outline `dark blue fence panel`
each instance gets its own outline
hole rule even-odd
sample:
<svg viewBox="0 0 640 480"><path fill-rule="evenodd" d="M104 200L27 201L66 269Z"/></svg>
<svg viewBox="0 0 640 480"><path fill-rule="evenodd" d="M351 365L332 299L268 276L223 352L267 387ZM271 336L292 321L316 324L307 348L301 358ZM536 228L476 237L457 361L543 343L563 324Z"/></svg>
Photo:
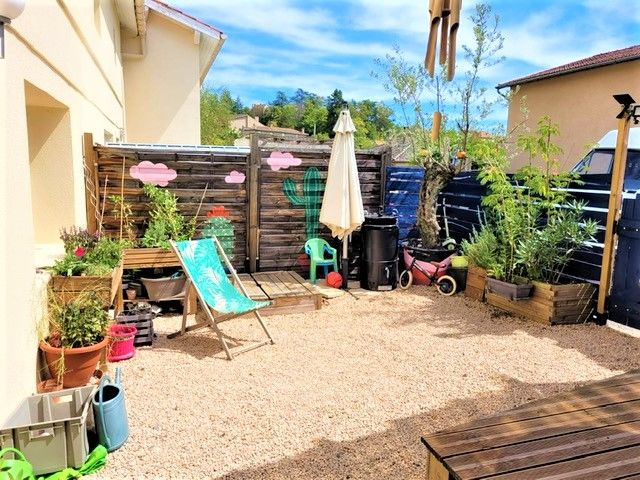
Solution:
<svg viewBox="0 0 640 480"><path fill-rule="evenodd" d="M618 224L618 241L614 265L613 278L610 301L610 317L617 322L636 328L640 328L640 198L624 198L622 214Z"/></svg>
<svg viewBox="0 0 640 480"><path fill-rule="evenodd" d="M619 235L610 306L610 317L614 320L640 329L640 201L634 192L625 192L624 197L622 216L618 230ZM599 175L585 175L580 183L570 185L568 189L574 199L586 203L584 217L599 222L599 229L594 240L577 251L562 273L567 281L586 281L598 285L602 260L604 236L609 197L609 177ZM459 242L468 238L473 229L478 229L485 219L481 204L486 188L477 181L475 171L460 173L444 188L439 197L437 211L439 223L444 229L446 216L450 236ZM425 171L419 167L395 166L387 168L386 192L384 213L397 215L401 238L406 237L409 231L415 224L420 189Z"/></svg>
<svg viewBox="0 0 640 480"><path fill-rule="evenodd" d="M400 238L406 238L409 232L416 222L416 213L418 205L420 189L424 178L424 169L418 167L400 166L391 166L387 168L386 177L384 213L397 216L400 233Z"/></svg>

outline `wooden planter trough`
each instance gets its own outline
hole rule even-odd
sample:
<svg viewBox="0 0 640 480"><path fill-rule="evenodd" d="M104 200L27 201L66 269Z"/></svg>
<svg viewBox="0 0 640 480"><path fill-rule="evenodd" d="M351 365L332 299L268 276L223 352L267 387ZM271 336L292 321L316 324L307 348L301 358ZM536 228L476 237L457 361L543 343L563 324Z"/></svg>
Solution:
<svg viewBox="0 0 640 480"><path fill-rule="evenodd" d="M119 293L123 269L122 263L113 270L111 276L60 276L56 275L52 276L50 283L52 291L58 297L60 301L66 303L78 297L81 293L89 291L95 291L99 293L105 307L111 306Z"/></svg>
<svg viewBox="0 0 640 480"><path fill-rule="evenodd" d="M466 286L465 291L465 295L475 300L484 301L485 297L485 292L487 273L485 269L473 265L469 265L468 270Z"/></svg>
<svg viewBox="0 0 640 480"><path fill-rule="evenodd" d="M123 269L153 268L174 267L181 266L179 261L173 250L161 248L132 248L124 250L123 257Z"/></svg>
<svg viewBox="0 0 640 480"><path fill-rule="evenodd" d="M563 285L555 285L539 282L533 282L534 286L532 295L529 299L513 301L487 291L486 296L487 303L501 309L541 323L552 325L559 324L583 323L590 318L594 310L594 302L597 291L594 285L587 283L583 283Z"/></svg>

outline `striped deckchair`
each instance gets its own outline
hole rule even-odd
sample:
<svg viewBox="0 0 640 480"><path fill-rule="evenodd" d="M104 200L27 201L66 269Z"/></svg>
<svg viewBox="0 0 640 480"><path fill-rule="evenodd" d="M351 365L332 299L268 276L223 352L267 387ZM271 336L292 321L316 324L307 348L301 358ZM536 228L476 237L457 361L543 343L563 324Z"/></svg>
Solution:
<svg viewBox="0 0 640 480"><path fill-rule="evenodd" d="M181 330L169 336L171 338L192 330L208 326L215 331L230 361L237 354L274 342L258 310L269 305L269 301L255 301L250 299L235 270L228 259L216 237L203 239L171 242L172 247L181 263L188 282L185 302L188 297L189 288L194 288L197 294L198 300L206 315L206 320L187 327L186 323L187 319L186 308L183 317ZM242 316L249 313L254 315L268 338L266 340L241 347L230 349L218 325L223 322ZM220 260L220 255L232 277L230 281Z"/></svg>

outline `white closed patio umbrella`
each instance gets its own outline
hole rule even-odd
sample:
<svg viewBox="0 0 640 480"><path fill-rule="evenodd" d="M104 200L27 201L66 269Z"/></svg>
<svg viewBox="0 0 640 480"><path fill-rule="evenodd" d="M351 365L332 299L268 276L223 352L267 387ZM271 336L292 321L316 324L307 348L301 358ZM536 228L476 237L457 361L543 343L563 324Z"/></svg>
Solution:
<svg viewBox="0 0 640 480"><path fill-rule="evenodd" d="M343 240L342 257L342 271L343 281L346 289L348 281L348 236L364 222L364 212L355 154L354 137L355 127L351 118L349 111L345 109L341 113L333 129L336 134L333 142L328 169L328 173L319 220L330 229L332 236Z"/></svg>

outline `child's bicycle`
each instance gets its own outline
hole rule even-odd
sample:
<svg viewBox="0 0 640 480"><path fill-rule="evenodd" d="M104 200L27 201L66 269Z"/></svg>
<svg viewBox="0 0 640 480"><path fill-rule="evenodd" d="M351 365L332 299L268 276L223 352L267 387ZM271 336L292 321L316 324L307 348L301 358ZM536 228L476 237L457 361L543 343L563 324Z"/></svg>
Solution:
<svg viewBox="0 0 640 480"><path fill-rule="evenodd" d="M408 289L413 283L413 275L412 271L414 268L423 274L427 279L430 284L435 284L440 294L447 296L451 296L456 292L457 284L454 278L445 273L450 264L450 257L440 262L430 262L419 260L416 255L421 249L414 247L404 246L404 256L406 268L399 276L399 285L401 289Z"/></svg>

